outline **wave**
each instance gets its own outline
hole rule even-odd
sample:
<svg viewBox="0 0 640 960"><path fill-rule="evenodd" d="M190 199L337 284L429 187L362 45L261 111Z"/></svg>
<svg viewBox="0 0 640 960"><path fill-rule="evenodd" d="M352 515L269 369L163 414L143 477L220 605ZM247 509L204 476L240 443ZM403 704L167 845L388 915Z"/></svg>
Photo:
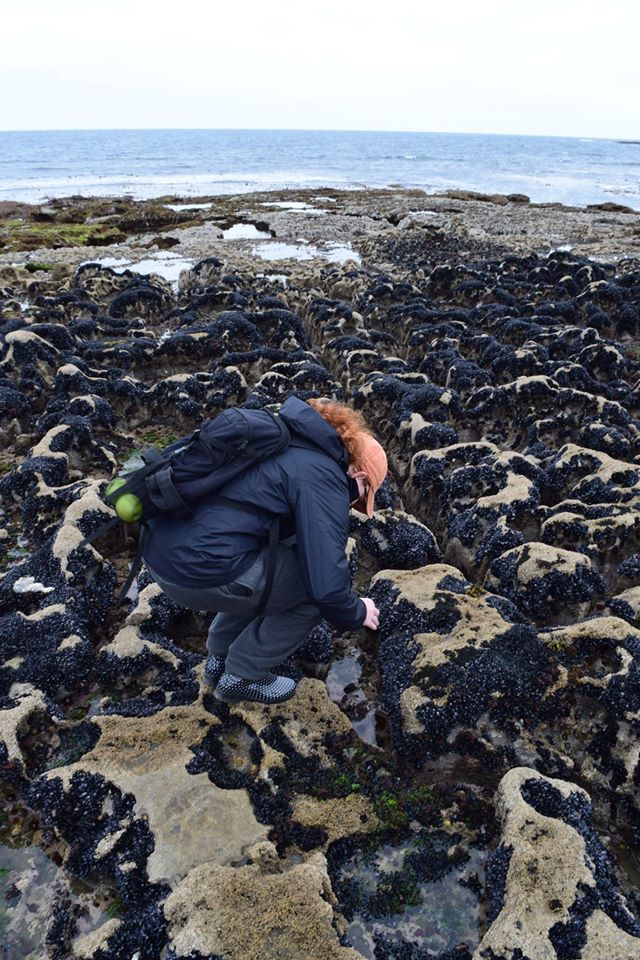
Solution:
<svg viewBox="0 0 640 960"><path fill-rule="evenodd" d="M391 154L372 159L376 160L377 159L385 161L410 160L418 160L421 162L434 162L438 163L444 161L449 162L462 159L447 155L446 157L442 156L423 155L411 154Z"/></svg>
<svg viewBox="0 0 640 960"><path fill-rule="evenodd" d="M205 194L220 195L266 190L327 187L350 189L357 185L354 180L345 175L332 173L321 174L292 170L286 170L266 172L239 172L184 174L166 174L82 175L62 177L37 177L14 179L0 179L0 198L39 204L48 198L79 194L89 196L111 196L125 194L141 200L173 193L186 196L196 196Z"/></svg>
<svg viewBox="0 0 640 960"><path fill-rule="evenodd" d="M78 175L58 178L44 177L35 177L0 181L0 189L14 188L61 187L88 186L95 185L104 186L125 184L144 185L182 184L195 183L236 183L248 181L257 182L288 182L292 181L313 183L327 179L327 175L311 174L298 171L272 171L263 173L255 172L203 173L195 174L128 174L118 175L112 174ZM331 179L335 182L348 182L348 178L331 174Z"/></svg>
<svg viewBox="0 0 640 960"><path fill-rule="evenodd" d="M638 141L595 140L591 138L527 138L445 135L323 132L320 147L316 134L275 132L203 131L183 134L179 132L101 131L99 136L80 137L81 150L74 149L79 133L43 132L28 134L28 149L23 146L24 135L0 134L0 197L39 203L48 197L82 194L89 196L128 194L139 200L171 193L187 197L297 188L335 187L345 189L372 188L390 185L430 190L447 188L476 189L483 192L528 192L534 202L596 203L609 199L612 190L628 195L636 190L638 178L633 176L637 151L619 151L616 144L637 145Z"/></svg>

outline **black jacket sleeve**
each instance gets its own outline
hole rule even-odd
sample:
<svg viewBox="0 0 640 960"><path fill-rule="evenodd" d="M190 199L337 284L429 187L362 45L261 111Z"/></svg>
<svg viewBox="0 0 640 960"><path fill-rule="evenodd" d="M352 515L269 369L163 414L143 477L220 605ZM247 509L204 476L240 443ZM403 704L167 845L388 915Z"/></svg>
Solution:
<svg viewBox="0 0 640 960"><path fill-rule="evenodd" d="M350 574L345 552L348 535L349 502L346 483L343 490L339 488L337 482L329 489L327 483L310 480L299 485L295 506L295 518L298 560L302 577L310 597L318 606L323 617L340 629L353 630L361 627L366 616L366 606L350 588Z"/></svg>

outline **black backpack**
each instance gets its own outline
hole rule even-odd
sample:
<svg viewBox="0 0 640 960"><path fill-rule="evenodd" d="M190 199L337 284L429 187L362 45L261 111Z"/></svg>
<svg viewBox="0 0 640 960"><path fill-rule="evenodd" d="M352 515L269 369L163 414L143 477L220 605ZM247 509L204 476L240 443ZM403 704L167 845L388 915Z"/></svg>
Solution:
<svg viewBox="0 0 640 960"><path fill-rule="evenodd" d="M118 518L111 520L82 541L80 547L90 543L121 522L145 522L154 516L165 513L179 519L188 517L200 499L208 498L255 463L284 451L291 442L289 430L279 416L266 410L253 410L235 407L224 410L214 419L205 422L191 434L176 441L162 451L152 447L143 451L139 458L125 467L119 476L108 485L105 498L118 511ZM266 567L266 582L257 613L262 614L272 587L279 530L279 517L252 505L218 495L213 502L226 504L253 514L272 517L269 535L269 551ZM118 600L123 601L140 567L142 558L140 537L138 552Z"/></svg>

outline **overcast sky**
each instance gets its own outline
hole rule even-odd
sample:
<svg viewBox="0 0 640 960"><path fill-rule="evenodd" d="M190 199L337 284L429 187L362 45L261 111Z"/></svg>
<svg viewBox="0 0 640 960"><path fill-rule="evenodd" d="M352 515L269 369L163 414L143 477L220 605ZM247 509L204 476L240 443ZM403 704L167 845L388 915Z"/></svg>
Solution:
<svg viewBox="0 0 640 960"><path fill-rule="evenodd" d="M2 35L0 129L183 128L266 128L482 132L630 138L640 139L639 0L483 0L421 0L378 3L374 0L271 0L28 0L0 0L0 24Z"/></svg>

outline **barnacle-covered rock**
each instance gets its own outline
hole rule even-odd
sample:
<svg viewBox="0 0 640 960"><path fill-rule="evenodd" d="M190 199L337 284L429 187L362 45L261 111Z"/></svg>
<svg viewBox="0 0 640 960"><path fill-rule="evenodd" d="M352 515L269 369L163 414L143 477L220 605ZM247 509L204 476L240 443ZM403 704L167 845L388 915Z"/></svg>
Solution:
<svg viewBox="0 0 640 960"><path fill-rule="evenodd" d="M294 802L292 816L294 821L306 827L321 828L326 834L325 846L345 837L366 833L379 828L379 820L370 801L356 793L348 796L321 800L307 796L298 796Z"/></svg>
<svg viewBox="0 0 640 960"><path fill-rule="evenodd" d="M382 571L373 578L372 593L381 610L379 662L396 746L419 766L425 759L451 749L454 744L463 752L473 740L495 762L502 756L509 756L509 748L498 731L521 719L533 722L543 708L543 697L557 676L557 669L533 627L518 622L518 614L509 602L485 592L464 579L456 568L443 564L435 564L412 571Z"/></svg>
<svg viewBox="0 0 640 960"><path fill-rule="evenodd" d="M373 518L358 524L360 546L374 558L380 567L395 569L409 569L422 566L442 559L436 539L429 529L414 517L402 511L390 509L376 510Z"/></svg>
<svg viewBox="0 0 640 960"><path fill-rule="evenodd" d="M607 605L612 614L621 618L636 626L640 626L640 587L632 587L611 598Z"/></svg>
<svg viewBox="0 0 640 960"><path fill-rule="evenodd" d="M350 336L359 336L364 329L364 321L362 315L354 309L350 303L325 297L311 299L306 306L305 315L309 328L320 340L329 341L337 337Z"/></svg>
<svg viewBox="0 0 640 960"><path fill-rule="evenodd" d="M404 478L408 472L407 464L402 460L408 460L418 451L431 450L456 445L458 441L458 437L455 431L450 425L427 420L419 413L412 413L408 419L404 419L400 422L395 442L398 449L398 459L396 463L399 475Z"/></svg>
<svg viewBox="0 0 640 960"><path fill-rule="evenodd" d="M580 390L561 387L552 377L540 375L520 377L511 383L497 387L484 387L471 396L456 423L456 428L461 439L474 441L481 438L493 442L502 449L526 449L529 428L536 422L554 417L557 411L563 411L565 419L570 416L577 425L590 417L614 426L625 425L629 422L629 415L620 403L595 396Z"/></svg>
<svg viewBox="0 0 640 960"><path fill-rule="evenodd" d="M571 756L571 763L582 779L593 787L596 796L609 796L615 793L631 808L638 809L636 785L640 770L640 748L638 740L640 733L640 630L628 623L619 616L599 616L539 633L540 637L556 661L561 674L555 692L557 721L555 725L548 724L536 733L551 747Z"/></svg>
<svg viewBox="0 0 640 960"><path fill-rule="evenodd" d="M593 568L590 558L582 554L536 542L530 542L508 550L493 561L484 582L486 588L509 598L536 623L561 624L581 619L588 614L595 597L604 593L605 583L601 575Z"/></svg>
<svg viewBox="0 0 640 960"><path fill-rule="evenodd" d="M342 401L342 391L327 369L318 364L305 361L279 362L272 365L270 370L261 375L251 393L253 402L259 396L269 403L282 402L290 395L297 395L301 400L320 395Z"/></svg>
<svg viewBox="0 0 640 960"><path fill-rule="evenodd" d="M537 510L544 476L534 457L499 450L495 445L481 442L453 445L431 451L421 451L412 458L408 479L404 489L405 500L426 523L446 542L445 559L459 567L466 575L474 579L481 579L492 559L538 534Z"/></svg>
<svg viewBox="0 0 640 960"><path fill-rule="evenodd" d="M96 262L86 262L77 268L74 278L74 287L91 299L105 300L118 293L127 286L135 276L132 271L126 270L117 273L113 268Z"/></svg>
<svg viewBox="0 0 640 960"><path fill-rule="evenodd" d="M194 702L199 691L193 669L200 660L198 654L186 651L167 637L167 629L173 621L178 621L184 611L166 596L155 583L149 581L148 574L138 577L139 590L132 608L112 640L102 647L96 663L96 672L105 684L121 684L123 680L132 681L145 677L144 696L117 702L109 706L109 712L133 715L153 714L168 704L176 705Z"/></svg>
<svg viewBox="0 0 640 960"><path fill-rule="evenodd" d="M427 447L436 447L445 442L458 439L452 425L460 402L456 392L428 383L426 375L416 373L380 374L375 372L368 375L353 396L354 407L361 409L368 421L376 424L376 429L386 443L392 466L402 478L406 475L408 460L417 449L421 449L420 442L424 435Z"/></svg>
<svg viewBox="0 0 640 960"><path fill-rule="evenodd" d="M66 422L50 429L45 435L31 450L19 470L20 479L26 483L23 489L29 488L26 479L28 475L36 475L33 480L42 480L46 484L56 487L91 474L101 473L111 476L117 467L116 459L112 452L94 440L90 421L86 417L69 415L64 418Z"/></svg>
<svg viewBox="0 0 640 960"><path fill-rule="evenodd" d="M503 931L515 937L504 956L635 959L637 938L606 881L608 868L585 831L588 818L579 789L561 785L556 806L537 802L549 775L588 784L599 822L638 847L640 532L640 364L635 347L640 323L640 274L634 261L594 262L559 249L548 256L489 250L480 204L521 227L523 210L513 198L447 196L446 229L432 230L437 217L415 214L425 197L388 191L345 197L322 190L322 206L332 215L303 221L312 242L356 236L367 267L288 261L274 278L242 246L220 241L213 222L203 232L212 253L180 276L177 291L159 276L60 261L0 267L0 558L0 721L4 778L66 846L64 872L116 885L124 909L87 938L78 935L69 907L60 899L45 947L51 954L149 960L260 953L270 941L302 955L351 956L323 879L314 888L299 859L356 845L365 833L409 828L412 838L434 829L435 787L412 789L412 772L446 781L447 797L488 784L516 764L530 769L503 805L551 828L563 857L572 829L584 839L586 856L562 861L557 875L520 871L533 888L520 931L499 908L509 867L509 844L504 841L489 864L488 886L495 899L486 943L504 947ZM356 688L335 704L321 680L302 677L292 700L274 707L218 704L202 681L206 629L200 616L171 602L142 572L125 613L113 599L136 542L119 527L82 549L81 540L113 517L103 489L133 448L170 443L229 405L271 409L293 395L334 397L360 408L389 453L390 477L378 491L373 519L351 516L350 566L360 594L371 594L382 609L380 630L339 636L324 622L297 659L277 668L297 678L344 658L358 665ZM55 201L37 216L124 216L123 222L175 224L187 215L167 209L168 197L152 205L121 201ZM161 908L170 882L186 884L195 863L221 880L209 900L169 926ZM393 944L385 934L374 946L384 960L413 960L424 948L409 937ZM220 198L205 218L221 224L238 215L238 198ZM485 811L474 824L478 860L495 824ZM238 925L238 891L256 895L259 910ZM466 836L468 814L453 802L441 812ZM545 904L535 899L549 879L571 894ZM298 236L297 213L278 212L283 239ZM368 745L358 739L354 703L366 709ZM469 960L472 942L448 949L447 960ZM448 836L441 851L429 835L424 849L456 858ZM530 210L537 217L559 230L560 213ZM224 820L227 809L240 826L234 840ZM272 844L241 848L271 830ZM586 230L586 213L573 213L575 231ZM571 888L565 861L586 886ZM375 890L389 890L390 876L380 871ZM477 211L468 232L464 209ZM547 850L544 833L530 840ZM255 222L246 204L239 218ZM271 910L282 892L282 914Z"/></svg>
<svg viewBox="0 0 640 960"><path fill-rule="evenodd" d="M635 463L617 460L604 453L582 448L574 444L567 444L560 449L547 466L546 481L548 487L558 500L571 498L587 504L618 503L630 503L637 497L640 490L640 466Z"/></svg>
<svg viewBox="0 0 640 960"><path fill-rule="evenodd" d="M84 365L80 367L76 361L61 365L56 372L52 392L55 399L67 399L89 393L107 398L119 415L128 420L134 420L140 402L144 395L144 386L134 378L121 371L116 372L97 370Z"/></svg>
<svg viewBox="0 0 640 960"><path fill-rule="evenodd" d="M286 350L290 352L300 349L306 349L309 345L309 340L302 321L293 312L280 305L249 313L246 318L254 323L261 332L266 340L273 348Z"/></svg>
<svg viewBox="0 0 640 960"><path fill-rule="evenodd" d="M617 887L612 860L600 841L591 821L591 807L588 794L575 784L542 776L526 768L513 768L501 781L497 798L498 812L502 821L501 843L491 860L488 874L492 899L489 928L474 955L474 960L514 960L517 955L534 960L554 960L558 957L578 956L592 960L606 956L616 960L632 960L640 951L640 920L634 915Z"/></svg>
<svg viewBox="0 0 640 960"><path fill-rule="evenodd" d="M33 556L7 572L0 582L0 688L5 695L14 683L31 683L52 696L62 688L71 690L85 682L94 659L91 629L104 618L112 603L115 579L111 565L97 563L90 576L86 564L68 556L83 536L74 522L77 502L68 509L66 518L56 535L45 542ZM87 551L91 565L92 547L87 547L81 552ZM83 506L92 502L90 493Z"/></svg>
<svg viewBox="0 0 640 960"><path fill-rule="evenodd" d="M192 293L204 290L217 284L221 277L223 265L221 260L212 256L199 261L190 270L182 271L179 278L179 288L182 293Z"/></svg>
<svg viewBox="0 0 640 960"><path fill-rule="evenodd" d="M158 317L169 308L173 300L168 286L159 278L153 283L144 281L138 277L132 281L114 297L109 306L109 313L112 318L126 318L130 316L149 318Z"/></svg>
<svg viewBox="0 0 640 960"><path fill-rule="evenodd" d="M258 960L265 956L265 944L273 954L286 960L303 957L307 960L357 960L361 955L349 947L341 946L338 930L344 929L344 922L334 910L336 904L323 855L315 852L303 863L287 867L276 860L273 866L261 867L259 863L235 868L206 864L192 870L165 901L164 910L169 926L169 942L173 957L200 956L223 956L229 960Z"/></svg>
<svg viewBox="0 0 640 960"><path fill-rule="evenodd" d="M59 364L60 352L46 339L27 329L17 329L5 334L3 338L3 347L0 362L0 376L6 376L12 373L23 377L31 375L39 375L43 377L53 376Z"/></svg>
<svg viewBox="0 0 640 960"><path fill-rule="evenodd" d="M67 401L51 400L36 424L36 431L43 436L55 426L66 423L73 423L75 418L83 418L91 430L112 430L115 425L115 419L111 405L105 398L88 394L75 397Z"/></svg>
<svg viewBox="0 0 640 960"><path fill-rule="evenodd" d="M6 769L7 764L24 766L25 758L20 745L21 734L32 718L49 717L51 712L51 706L41 692L30 685L26 684L22 685L18 684L13 686L10 696L4 700L0 713L0 751L4 757L2 768Z"/></svg>
<svg viewBox="0 0 640 960"><path fill-rule="evenodd" d="M552 507L542 507L538 510L540 518L544 517L540 526L540 540L559 548L577 550L586 555L592 560L605 580L608 592L615 592L624 557L631 558L635 556L639 545L640 527L640 517L636 507L625 504L613 504L591 505L572 498L561 502Z"/></svg>
<svg viewBox="0 0 640 960"><path fill-rule="evenodd" d="M285 757L289 756L295 759L296 754L309 759L321 766L331 767L334 763L329 742L339 736L352 738L351 724L344 713L330 700L323 682L304 677L298 684L295 696L275 709L242 702L231 707L231 713L241 718L263 741L266 746L276 750ZM268 771L268 765L263 758L262 771Z"/></svg>
<svg viewBox="0 0 640 960"><path fill-rule="evenodd" d="M72 954L73 960L92 960L100 951L109 952L110 948L109 940L118 933L122 926L122 921L116 917L107 920L91 933L78 937L72 943Z"/></svg>
<svg viewBox="0 0 640 960"><path fill-rule="evenodd" d="M244 847L266 836L267 828L256 821L249 798L244 790L222 790L211 783L206 773L189 773L187 767L193 756L191 751L219 721L199 705L186 707L170 707L150 717L96 716L92 722L100 728L100 738L94 748L77 762L51 771L45 775L48 780L61 780L65 793L78 774L97 775L124 795L129 794L135 799L129 817L142 818L147 824L154 844L145 865L149 881L179 881L195 865L213 861L224 865L239 857ZM108 828L94 850L94 857L101 858L117 849L119 838ZM124 864L129 854L126 843L120 843L120 859Z"/></svg>

